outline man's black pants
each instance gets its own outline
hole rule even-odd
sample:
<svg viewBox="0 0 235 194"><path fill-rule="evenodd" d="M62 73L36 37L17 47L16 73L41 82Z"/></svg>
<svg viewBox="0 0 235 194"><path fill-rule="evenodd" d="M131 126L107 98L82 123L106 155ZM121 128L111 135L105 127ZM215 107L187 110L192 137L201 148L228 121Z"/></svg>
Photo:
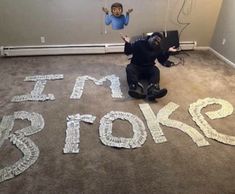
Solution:
<svg viewBox="0 0 235 194"><path fill-rule="evenodd" d="M157 67L153 65L149 66L138 66L134 64L130 63L132 64L128 64L126 68L127 80L129 86L133 84L137 84L140 80L145 80L149 83L147 84L154 84L159 83L160 79L160 71Z"/></svg>

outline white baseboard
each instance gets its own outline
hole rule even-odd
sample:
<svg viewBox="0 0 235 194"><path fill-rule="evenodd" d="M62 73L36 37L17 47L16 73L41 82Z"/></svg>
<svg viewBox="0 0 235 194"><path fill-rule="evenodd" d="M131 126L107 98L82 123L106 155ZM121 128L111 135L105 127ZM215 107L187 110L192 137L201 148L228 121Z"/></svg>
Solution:
<svg viewBox="0 0 235 194"><path fill-rule="evenodd" d="M11 46L1 47L1 53L0 51L1 56L27 56L48 55L55 55L76 54L95 54L114 53L123 52L124 50L124 43L114 43L112 44L89 44L69 45L49 45L37 46L39 45L31 46Z"/></svg>
<svg viewBox="0 0 235 194"><path fill-rule="evenodd" d="M11 46L3 47L5 46L0 46L0 55L3 56L26 56L47 55L53 55L74 54L94 54L115 53L120 53L124 52L124 43L115 43L107 44L109 43L105 43L103 44L90 44L68 45L43 45L37 46L39 45L33 46ZM211 51L217 56L225 62L234 67L235 67L235 64L222 55L212 48L210 47L198 47L196 41L182 41L184 42L180 42L181 47L185 49L182 50L209 50Z"/></svg>
<svg viewBox="0 0 235 194"><path fill-rule="evenodd" d="M235 64L222 55L212 48L210 47L205 47L207 46L203 47L195 47L195 50L208 50L212 52L214 53L212 54L214 54L226 63L234 67L235 67Z"/></svg>
<svg viewBox="0 0 235 194"><path fill-rule="evenodd" d="M210 47L204 46L199 46L195 47L195 50L210 50Z"/></svg>
<svg viewBox="0 0 235 194"><path fill-rule="evenodd" d="M180 48L183 50L194 50L196 48L197 44L197 42L195 41L181 41L180 44Z"/></svg>
<svg viewBox="0 0 235 194"><path fill-rule="evenodd" d="M28 56L49 55L56 55L77 54L95 54L116 53L123 53L124 51L124 43L105 43L101 44L89 44L67 45L44 45L22 46L1 46L0 49L0 55L3 56ZM194 41L185 41L180 43L182 50L193 50L196 46L196 42Z"/></svg>
<svg viewBox="0 0 235 194"><path fill-rule="evenodd" d="M230 65L234 67L235 69L235 64L222 55L212 48L210 46L209 50L211 51L217 56L225 62Z"/></svg>

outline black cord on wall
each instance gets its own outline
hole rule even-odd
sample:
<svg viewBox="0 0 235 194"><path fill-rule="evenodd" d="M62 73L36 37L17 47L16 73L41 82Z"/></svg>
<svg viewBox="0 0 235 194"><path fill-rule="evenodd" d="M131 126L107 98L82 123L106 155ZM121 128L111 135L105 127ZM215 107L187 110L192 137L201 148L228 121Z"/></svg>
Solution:
<svg viewBox="0 0 235 194"><path fill-rule="evenodd" d="M191 1L190 4L191 4L190 6L190 10L187 12L184 11L184 8L188 0L184 0L182 5L179 11L177 16L177 20L178 24L183 25L184 25L182 29L181 29L179 33L179 37L180 37L183 31L191 24L190 22L186 22L180 21L180 16L181 14L188 15L191 13L192 9L192 0L189 1Z"/></svg>

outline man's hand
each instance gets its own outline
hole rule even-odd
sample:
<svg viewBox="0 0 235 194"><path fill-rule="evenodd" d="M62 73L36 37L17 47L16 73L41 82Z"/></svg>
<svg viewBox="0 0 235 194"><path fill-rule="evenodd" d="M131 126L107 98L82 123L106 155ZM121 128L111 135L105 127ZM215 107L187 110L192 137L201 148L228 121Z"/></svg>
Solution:
<svg viewBox="0 0 235 194"><path fill-rule="evenodd" d="M171 47L167 50L170 52L177 52L179 50L175 48L175 46L172 47Z"/></svg>
<svg viewBox="0 0 235 194"><path fill-rule="evenodd" d="M102 9L107 15L109 13L108 9L104 7L102 7Z"/></svg>
<svg viewBox="0 0 235 194"><path fill-rule="evenodd" d="M123 41L124 39L125 43L130 43L130 39L127 35L123 35L121 32L120 35Z"/></svg>
<svg viewBox="0 0 235 194"><path fill-rule="evenodd" d="M125 13L129 14L134 10L132 9L127 9L129 10Z"/></svg>

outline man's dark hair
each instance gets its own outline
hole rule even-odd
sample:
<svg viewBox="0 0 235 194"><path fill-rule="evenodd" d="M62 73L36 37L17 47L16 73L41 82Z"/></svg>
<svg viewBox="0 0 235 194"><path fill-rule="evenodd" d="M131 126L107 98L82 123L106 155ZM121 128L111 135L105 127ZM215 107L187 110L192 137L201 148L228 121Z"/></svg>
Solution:
<svg viewBox="0 0 235 194"><path fill-rule="evenodd" d="M123 8L123 7L121 3L115 2L117 3L113 3L111 6L111 9L115 7L121 7L122 10Z"/></svg>
<svg viewBox="0 0 235 194"><path fill-rule="evenodd" d="M149 36L152 37L156 36L161 38L162 39L163 39L163 35L159 32L155 32Z"/></svg>

